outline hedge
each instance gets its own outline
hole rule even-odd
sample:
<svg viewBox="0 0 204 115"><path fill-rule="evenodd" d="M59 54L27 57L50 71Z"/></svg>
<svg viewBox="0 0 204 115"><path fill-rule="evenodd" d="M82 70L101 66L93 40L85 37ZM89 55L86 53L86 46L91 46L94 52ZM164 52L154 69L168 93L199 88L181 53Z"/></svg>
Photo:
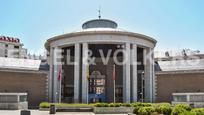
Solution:
<svg viewBox="0 0 204 115"><path fill-rule="evenodd" d="M41 104L40 102L40 106L39 104L40 108L48 108L52 105L54 105L58 107L93 107L93 104L74 104L60 103L54 103L42 102Z"/></svg>
<svg viewBox="0 0 204 115"><path fill-rule="evenodd" d="M141 102L133 103L104 103L86 104L72 104L58 103L54 103L56 104L45 102L40 103L40 108L48 108L51 106L49 105L54 105L58 107L134 107L133 113L139 115L174 115L204 115L204 108L198 108L192 109L189 105L185 104L177 104L177 105L173 107L168 103L139 103Z"/></svg>

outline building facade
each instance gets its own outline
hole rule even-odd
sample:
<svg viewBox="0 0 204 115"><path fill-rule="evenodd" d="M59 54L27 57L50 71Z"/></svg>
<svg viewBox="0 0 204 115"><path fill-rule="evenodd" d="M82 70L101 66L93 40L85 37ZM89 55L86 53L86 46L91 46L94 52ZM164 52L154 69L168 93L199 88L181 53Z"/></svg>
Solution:
<svg viewBox="0 0 204 115"><path fill-rule="evenodd" d="M153 102L155 98L154 65L153 53L156 42L153 38L140 34L121 30L117 28L118 24L113 21L104 19L98 19L85 22L82 26L83 30L58 36L48 39L45 46L49 54L48 58L50 67L49 82L49 98L51 102L78 103L110 102L136 102L138 101Z"/></svg>
<svg viewBox="0 0 204 115"><path fill-rule="evenodd" d="M155 67L155 74L156 82L155 80L156 86L156 102L170 102L173 100L173 96L171 96L175 93L181 93L185 94L186 93L202 93L204 92L203 87L204 89L203 81L204 83L204 54L200 54L199 51L194 51L187 49L182 49L184 50L170 51L159 53L162 55L156 56L155 61L156 62Z"/></svg>
<svg viewBox="0 0 204 115"><path fill-rule="evenodd" d="M40 60L24 59L14 58L10 58L0 57L0 93L27 93L28 95L27 100L28 98L28 104L29 108L38 108L39 104L42 102L48 101L48 66L43 62Z"/></svg>
<svg viewBox="0 0 204 115"><path fill-rule="evenodd" d="M11 37L1 36L0 37L0 57L5 57L20 58L26 58L27 56L27 49L23 48L23 44L21 42L20 44L20 39Z"/></svg>

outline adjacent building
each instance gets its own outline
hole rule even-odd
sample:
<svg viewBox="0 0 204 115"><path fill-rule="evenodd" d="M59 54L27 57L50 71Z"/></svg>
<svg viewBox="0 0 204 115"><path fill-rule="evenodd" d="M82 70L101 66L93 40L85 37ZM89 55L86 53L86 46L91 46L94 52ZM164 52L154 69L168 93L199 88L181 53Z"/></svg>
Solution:
<svg viewBox="0 0 204 115"><path fill-rule="evenodd" d="M28 95L27 100L28 98L28 104L29 108L37 108L41 102L46 101L48 101L48 66L40 60L25 59L11 58L0 57L0 92L3 93L27 93Z"/></svg>
<svg viewBox="0 0 204 115"><path fill-rule="evenodd" d="M0 57L6 57L21 58L26 58L27 56L27 49L23 48L23 44L21 43L19 38L16 38L4 36L0 36Z"/></svg>
<svg viewBox="0 0 204 115"><path fill-rule="evenodd" d="M42 56L35 56L27 55L27 51L24 47L23 49L23 45L20 41L20 39L11 37L0 36L0 92L2 95L7 94L14 94L23 93L27 94L28 104L29 108L38 108L38 105L43 101L48 101L48 81L47 83L48 77L48 71L49 67L48 67L46 59Z"/></svg>
<svg viewBox="0 0 204 115"><path fill-rule="evenodd" d="M201 54L197 51L192 51L188 49L183 49L185 50L175 51L169 51L161 53L159 53L164 55L157 55L155 59L156 81L156 102L170 102L174 99L172 95L176 93L181 94L183 94L183 97L185 97L186 93L193 94L194 92L196 96L197 94L195 93L200 93L204 92L204 84L203 86L204 78L204 54ZM198 95L196 98L194 95L194 99L189 99L192 100L197 100L198 103L200 100L204 101L201 96ZM179 97L179 99L185 101L185 98Z"/></svg>

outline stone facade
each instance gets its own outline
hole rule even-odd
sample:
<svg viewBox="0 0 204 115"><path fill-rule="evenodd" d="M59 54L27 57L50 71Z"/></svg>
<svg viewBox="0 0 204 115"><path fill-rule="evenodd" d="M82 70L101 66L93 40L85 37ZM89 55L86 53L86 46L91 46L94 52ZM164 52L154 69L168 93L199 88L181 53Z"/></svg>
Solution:
<svg viewBox="0 0 204 115"><path fill-rule="evenodd" d="M171 102L172 100L172 93L185 93L204 92L204 84L203 86L204 78L204 71L202 70L190 70L186 71L177 71L171 72L157 72L156 75L156 102Z"/></svg>
<svg viewBox="0 0 204 115"><path fill-rule="evenodd" d="M89 27L81 31L70 33L54 37L47 40L45 46L49 54L48 58L50 67L49 86L49 100L52 102L61 102L61 98L64 94L63 91L66 90L67 93L70 93L70 96L73 97L72 102L79 103L88 103L88 86L87 73L96 69L100 72L107 77L106 82L106 95L108 99L107 102L113 102L113 81L111 80L112 74L112 68L113 63L109 62L104 68L102 64L97 65L100 67L90 65L89 67L85 62L89 60L87 58L89 48L93 46L94 48L90 50L92 51L102 45L101 49L107 53L107 49L113 50L115 46L119 45L126 54L121 57L126 60L126 63L121 66L120 69L116 66L116 76L118 73L121 78L122 79L117 82L121 82L122 92L122 102L135 102L139 100L137 97L139 93L137 88L138 84L138 74L142 74L145 83L141 82L145 87L139 87L146 90L141 90L143 94L143 98L142 101L153 102L155 93L154 88L154 81L153 54L154 48L156 44L156 40L148 36L136 33L121 30L117 29L117 26L113 28L112 25L113 21L109 21L107 26L107 20L99 19L99 20L89 21L84 24ZM70 48L74 52L70 55L74 58L73 60L78 64L71 66L61 65L55 63L57 58L59 54L56 54L57 50L63 50L67 48ZM69 79L68 81L60 81L56 78L58 77L60 68L62 68L62 75L65 79ZM140 61L143 67L141 71L137 66L132 66L134 61L135 62L139 61L139 58L143 58ZM63 84L66 82L69 84L64 86L71 89L63 89ZM142 49L138 55L137 49ZM113 48L107 48L109 44ZM111 23L109 26L109 22Z"/></svg>
<svg viewBox="0 0 204 115"><path fill-rule="evenodd" d="M9 70L1 69L0 72L0 92L4 92L23 93L28 93L28 104L30 108L34 108L38 107L39 103L45 101L47 101L47 73L46 71L42 71L20 70Z"/></svg>

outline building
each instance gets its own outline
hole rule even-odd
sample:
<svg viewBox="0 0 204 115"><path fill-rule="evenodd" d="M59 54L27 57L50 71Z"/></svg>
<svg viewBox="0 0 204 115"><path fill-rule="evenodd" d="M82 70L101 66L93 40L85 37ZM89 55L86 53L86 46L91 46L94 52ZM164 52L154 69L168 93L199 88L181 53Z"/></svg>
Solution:
<svg viewBox="0 0 204 115"><path fill-rule="evenodd" d="M41 102L48 101L48 82L47 84L48 78L48 66L45 64L41 64L45 62L43 62L40 60L24 59L14 58L10 58L0 57L0 92L1 94L14 93L24 93L28 94L27 100L28 98L28 104L29 108L38 108L38 107Z"/></svg>
<svg viewBox="0 0 204 115"><path fill-rule="evenodd" d="M0 37L0 57L7 57L22 58L26 58L27 56L27 51L24 47L23 49L23 45L24 44L20 43L20 39L11 37L1 36Z"/></svg>
<svg viewBox="0 0 204 115"><path fill-rule="evenodd" d="M198 53L200 52L183 49L185 50L175 51L171 53L168 52L160 53L164 55L157 56L155 59L156 61L155 71L156 70L156 98L156 102L171 102L173 99L173 94L183 94L183 95L200 93L204 92L204 84L203 86L204 78L204 54L200 54Z"/></svg>
<svg viewBox="0 0 204 115"><path fill-rule="evenodd" d="M50 67L49 82L49 98L51 102L78 103L107 102L134 102L138 101L153 102L155 99L155 89L153 52L156 44L156 40L148 36L118 29L117 27L117 23L111 20L103 19L96 19L85 22L82 26L83 30L62 35L56 36L47 40L45 46L49 54L48 58Z"/></svg>
<svg viewBox="0 0 204 115"><path fill-rule="evenodd" d="M47 62L45 58L45 56L27 55L27 49L23 48L23 45L18 38L0 36L0 93L3 95L9 93L16 94L21 93L19 94L24 93L28 94L28 104L29 108L37 108L41 101L48 101L48 81L47 83L48 77L48 68Z"/></svg>

